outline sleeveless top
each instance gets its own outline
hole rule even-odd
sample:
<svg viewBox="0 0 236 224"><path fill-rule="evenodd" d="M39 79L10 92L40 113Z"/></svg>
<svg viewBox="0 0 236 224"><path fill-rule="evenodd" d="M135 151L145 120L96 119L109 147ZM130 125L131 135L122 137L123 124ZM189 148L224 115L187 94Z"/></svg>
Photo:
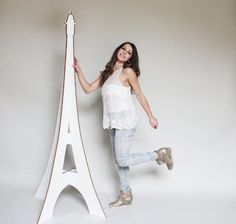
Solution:
<svg viewBox="0 0 236 224"><path fill-rule="evenodd" d="M131 87L125 87L121 82L119 78L122 72L123 68L122 66L120 69L114 71L112 75L106 80L102 87L101 91L103 103L103 128L105 129L109 128L124 129L131 129L136 127L137 121L137 114L135 106L133 97L131 93Z"/></svg>

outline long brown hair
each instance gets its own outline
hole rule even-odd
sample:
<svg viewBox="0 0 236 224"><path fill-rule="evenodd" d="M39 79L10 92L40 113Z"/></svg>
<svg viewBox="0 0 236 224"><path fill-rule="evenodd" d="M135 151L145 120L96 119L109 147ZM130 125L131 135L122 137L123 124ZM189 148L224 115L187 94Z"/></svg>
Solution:
<svg viewBox="0 0 236 224"><path fill-rule="evenodd" d="M126 67L132 68L135 73L137 76L137 78L140 74L139 61L138 52L136 47L133 43L129 42L124 42L115 49L110 60L106 65L104 70L101 73L100 86L102 86L112 73L113 73L115 64L117 60L117 54L120 49L121 48L125 45L127 44L131 45L132 49L132 56L128 61L124 63L123 68L128 68Z"/></svg>

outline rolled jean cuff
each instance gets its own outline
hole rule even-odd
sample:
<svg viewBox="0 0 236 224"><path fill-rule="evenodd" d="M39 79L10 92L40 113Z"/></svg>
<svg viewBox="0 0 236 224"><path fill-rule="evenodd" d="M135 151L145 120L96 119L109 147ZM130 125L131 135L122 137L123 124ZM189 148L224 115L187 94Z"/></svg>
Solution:
<svg viewBox="0 0 236 224"><path fill-rule="evenodd" d="M154 152L148 152L148 154L150 158L150 160L155 161L156 159L156 153Z"/></svg>

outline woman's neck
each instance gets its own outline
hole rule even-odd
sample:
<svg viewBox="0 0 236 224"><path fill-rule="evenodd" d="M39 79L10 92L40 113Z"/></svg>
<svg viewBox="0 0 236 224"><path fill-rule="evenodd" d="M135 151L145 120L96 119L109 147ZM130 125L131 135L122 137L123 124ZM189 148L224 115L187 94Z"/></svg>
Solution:
<svg viewBox="0 0 236 224"><path fill-rule="evenodd" d="M122 63L118 61L117 61L114 66L114 70L121 69L119 68L123 67L124 63Z"/></svg>

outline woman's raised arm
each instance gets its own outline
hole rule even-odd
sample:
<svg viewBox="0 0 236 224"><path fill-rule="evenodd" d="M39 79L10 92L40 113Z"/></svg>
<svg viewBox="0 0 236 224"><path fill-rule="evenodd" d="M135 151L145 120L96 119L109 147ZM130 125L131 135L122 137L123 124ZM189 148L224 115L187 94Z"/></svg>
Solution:
<svg viewBox="0 0 236 224"><path fill-rule="evenodd" d="M101 79L100 75L96 80L91 83L88 82L85 77L82 71L77 59L75 58L74 57L74 62L73 66L75 71L77 75L81 85L85 93L87 93L87 94L92 92L96 90L96 89L100 87L100 77Z"/></svg>

